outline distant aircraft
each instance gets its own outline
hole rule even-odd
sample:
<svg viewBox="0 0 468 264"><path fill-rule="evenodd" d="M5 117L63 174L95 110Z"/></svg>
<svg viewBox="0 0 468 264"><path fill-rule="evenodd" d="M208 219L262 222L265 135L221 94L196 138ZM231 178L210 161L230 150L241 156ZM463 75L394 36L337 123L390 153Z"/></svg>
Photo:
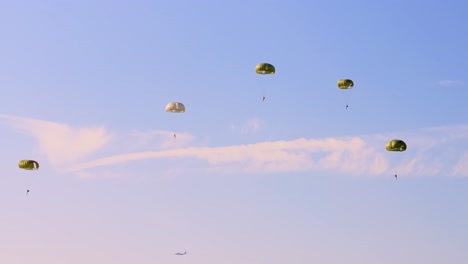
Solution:
<svg viewBox="0 0 468 264"><path fill-rule="evenodd" d="M186 255L186 251L183 253L177 253L174 255Z"/></svg>

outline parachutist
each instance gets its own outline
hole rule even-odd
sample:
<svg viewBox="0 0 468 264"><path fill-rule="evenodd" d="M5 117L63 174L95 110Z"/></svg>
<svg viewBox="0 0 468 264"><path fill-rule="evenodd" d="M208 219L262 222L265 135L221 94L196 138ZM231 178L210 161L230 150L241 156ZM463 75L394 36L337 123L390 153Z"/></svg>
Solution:
<svg viewBox="0 0 468 264"><path fill-rule="evenodd" d="M28 194L30 191L28 188L27 191L26 195L28 195Z"/></svg>
<svg viewBox="0 0 468 264"><path fill-rule="evenodd" d="M175 132L173 136L174 138L175 139L176 139L176 135Z"/></svg>
<svg viewBox="0 0 468 264"><path fill-rule="evenodd" d="M394 176L397 180L397 176L398 177L396 173Z"/></svg>
<svg viewBox="0 0 468 264"><path fill-rule="evenodd" d="M346 109L348 109L348 105L346 105Z"/></svg>
<svg viewBox="0 0 468 264"><path fill-rule="evenodd" d="M264 97L266 96L263 96L263 100L264 102L266 98Z"/></svg>

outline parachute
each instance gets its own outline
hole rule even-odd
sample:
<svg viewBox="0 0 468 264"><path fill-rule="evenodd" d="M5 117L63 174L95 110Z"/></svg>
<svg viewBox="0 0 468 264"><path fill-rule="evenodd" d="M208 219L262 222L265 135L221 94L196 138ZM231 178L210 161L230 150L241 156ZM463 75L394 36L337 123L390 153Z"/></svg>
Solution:
<svg viewBox="0 0 468 264"><path fill-rule="evenodd" d="M20 169L29 170L38 170L39 168L39 164L37 161L33 160L23 160L19 161L18 165ZM27 185L26 191L27 189L26 196L30 192L28 184ZM30 181L28 180L27 180L28 182Z"/></svg>
<svg viewBox="0 0 468 264"><path fill-rule="evenodd" d="M171 102L167 104L165 108L165 111L171 113L184 113L185 111L185 107L182 103L178 102Z"/></svg>
<svg viewBox="0 0 468 264"><path fill-rule="evenodd" d="M406 144L403 140L397 139L392 139L394 140L390 140L386 145L386 149L387 151L396 152L402 152L406 150L407 149L407 145ZM398 173L394 173L396 174L394 175L397 180L398 177Z"/></svg>
<svg viewBox="0 0 468 264"><path fill-rule="evenodd" d="M185 113L185 108L184 104L183 104L179 102L171 102L167 104L165 108L165 111L169 113ZM176 139L176 133L173 134L174 139Z"/></svg>
<svg viewBox="0 0 468 264"><path fill-rule="evenodd" d="M257 65L255 69L256 73L259 74L265 75L268 74L275 74L276 71L274 66L272 64L266 63L261 63Z"/></svg>
<svg viewBox="0 0 468 264"><path fill-rule="evenodd" d="M38 170L39 168L39 163L37 161L31 160L23 160L19 161L18 165L20 169L29 170Z"/></svg>
<svg viewBox="0 0 468 264"><path fill-rule="evenodd" d="M387 151L402 152L406 150L407 149L407 145L406 144L403 140L398 139L394 139L390 141L386 144L386 149Z"/></svg>
<svg viewBox="0 0 468 264"><path fill-rule="evenodd" d="M337 83L339 89L349 89L353 88L354 84L352 80L348 79L340 79Z"/></svg>
<svg viewBox="0 0 468 264"><path fill-rule="evenodd" d="M265 75L270 75L275 74L276 70L274 66L272 64L266 63L259 63L255 68L255 72L260 75L264 76ZM262 80L263 83L260 85L260 83L257 85L261 86L262 86L263 100L261 101L265 101L266 97L265 96L265 89L266 85Z"/></svg>
<svg viewBox="0 0 468 264"><path fill-rule="evenodd" d="M354 82L352 80L348 79L340 79L337 83L339 89L343 90L347 90L352 88L354 86ZM348 108L349 94L346 94L345 101L346 105L346 109Z"/></svg>

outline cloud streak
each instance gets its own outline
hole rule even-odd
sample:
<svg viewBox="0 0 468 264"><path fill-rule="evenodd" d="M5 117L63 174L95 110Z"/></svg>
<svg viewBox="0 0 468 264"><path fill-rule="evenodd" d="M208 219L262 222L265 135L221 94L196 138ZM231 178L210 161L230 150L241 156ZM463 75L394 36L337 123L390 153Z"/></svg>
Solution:
<svg viewBox="0 0 468 264"><path fill-rule="evenodd" d="M458 80L442 80L438 82L439 85L444 86L462 85L464 84L464 82L459 80Z"/></svg>
<svg viewBox="0 0 468 264"><path fill-rule="evenodd" d="M37 139L40 151L45 155L52 166L56 169L60 170L63 166L67 166L88 157L104 147L114 137L103 127L74 128L66 124L51 122L47 121L0 114L0 118L4 124L8 125L28 135Z"/></svg>
<svg viewBox="0 0 468 264"><path fill-rule="evenodd" d="M196 159L206 162L208 166L218 168L229 167L231 172L256 173L267 173L331 169L358 174L363 173L378 174L383 172L388 167L382 154L377 153L372 147L367 146L365 142L358 137L342 139L336 139L330 138L321 140L309 139L300 139L289 141L280 141L221 147L197 147L158 151L133 153L116 155L81 164L74 167L69 172L81 171L88 169L139 160L159 158L189 158Z"/></svg>
<svg viewBox="0 0 468 264"><path fill-rule="evenodd" d="M128 134L130 140L129 143L133 145L140 146L148 146L157 147L161 149L165 149L172 148L181 147L185 146L194 140L195 138L194 136L188 133L177 133L174 139L174 133L169 131L158 130L144 131L140 131L134 130Z"/></svg>
<svg viewBox="0 0 468 264"><path fill-rule="evenodd" d="M110 175L112 170L116 165L135 166L134 162L155 159L164 160L160 169L167 168L166 172L178 172L201 171L221 174L307 172L332 171L345 174L370 176L387 175L396 171L400 174L426 176L444 174L442 175L468 176L468 125L460 125L420 129L413 131L346 137L313 139L301 138L293 140L261 142L252 144L210 147L187 147L195 138L189 134L180 134L174 140L171 132L157 130L144 132L133 131L120 138L113 144L108 144L115 136L101 127L93 128L72 128L68 125L39 120L0 115L2 119L7 120L10 125L36 138L51 164L62 165L60 173L72 173L88 177L94 169L106 169L106 175ZM408 145L407 151L395 153L385 151L385 142L394 138L404 139ZM135 151L123 154L114 154L109 149L120 152L128 148L124 146L131 146ZM101 158L93 158L99 150L111 153ZM190 167L189 164L196 164L196 168ZM151 151L140 151L147 148Z"/></svg>
<svg viewBox="0 0 468 264"><path fill-rule="evenodd" d="M245 135L258 132L261 130L262 125L260 119L256 118L253 118L249 119L241 125L240 126L232 124L230 126L231 130L234 131L240 132L240 134Z"/></svg>

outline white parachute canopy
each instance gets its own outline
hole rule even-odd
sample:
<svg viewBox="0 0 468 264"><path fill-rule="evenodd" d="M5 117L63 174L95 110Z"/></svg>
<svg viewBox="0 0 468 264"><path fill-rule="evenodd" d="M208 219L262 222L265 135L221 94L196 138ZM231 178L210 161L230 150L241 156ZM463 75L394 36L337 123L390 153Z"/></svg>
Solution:
<svg viewBox="0 0 468 264"><path fill-rule="evenodd" d="M179 102L171 102L167 104L165 108L165 111L171 113L183 113L185 112L185 108L184 104L183 104Z"/></svg>

